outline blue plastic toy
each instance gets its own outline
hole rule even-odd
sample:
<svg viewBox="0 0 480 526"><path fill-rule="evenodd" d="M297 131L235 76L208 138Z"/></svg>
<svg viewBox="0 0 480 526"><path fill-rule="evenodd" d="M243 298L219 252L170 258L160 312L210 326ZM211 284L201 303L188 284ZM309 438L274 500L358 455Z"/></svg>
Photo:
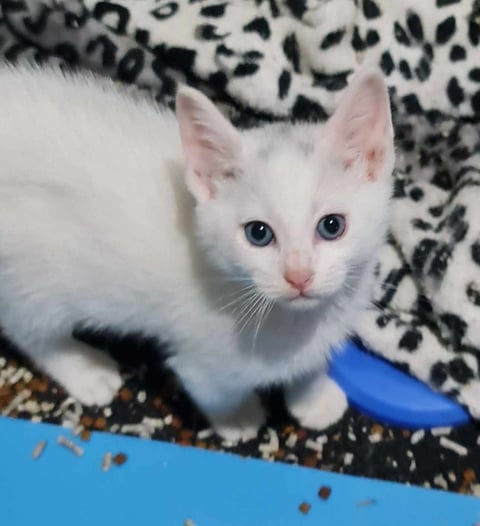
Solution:
<svg viewBox="0 0 480 526"><path fill-rule="evenodd" d="M441 426L454 426L467 423L470 418L468 412L460 405L440 394L434 392L426 385L402 372L382 359L372 355L361 348L353 342L349 342L341 351L336 353L330 368L330 375L344 390L351 404L365 413L385 422L411 429L426 428Z"/></svg>

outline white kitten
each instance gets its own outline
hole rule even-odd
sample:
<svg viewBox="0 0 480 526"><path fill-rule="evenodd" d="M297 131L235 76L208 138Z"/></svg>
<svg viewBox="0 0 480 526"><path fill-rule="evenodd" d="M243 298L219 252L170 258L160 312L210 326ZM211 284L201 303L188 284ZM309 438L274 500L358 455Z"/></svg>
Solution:
<svg viewBox="0 0 480 526"><path fill-rule="evenodd" d="M70 337L75 326L108 327L127 333L140 331L170 343L173 353L167 362L219 434L230 439L252 439L265 417L254 389L276 383L284 383L289 410L307 427L321 428L340 416L346 406L345 396L324 373L331 346L341 343L352 330L359 311L368 303L374 256L385 236L394 154L388 96L380 73L367 69L353 80L334 115L325 126L280 124L239 133L200 92L182 87L177 98L178 123L171 111L155 109L147 101L131 99L110 82L87 75L67 77L55 70L17 69L0 69L0 321L8 337L84 404L107 404L122 383L116 365L108 356Z"/></svg>

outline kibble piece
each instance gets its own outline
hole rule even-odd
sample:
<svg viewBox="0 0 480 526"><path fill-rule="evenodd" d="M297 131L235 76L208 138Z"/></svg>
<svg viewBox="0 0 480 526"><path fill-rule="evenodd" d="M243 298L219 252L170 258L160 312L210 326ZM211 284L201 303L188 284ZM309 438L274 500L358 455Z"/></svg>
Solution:
<svg viewBox="0 0 480 526"><path fill-rule="evenodd" d="M123 453L119 453L115 455L112 460L115 465L120 466L124 464L127 460L127 455Z"/></svg>
<svg viewBox="0 0 480 526"><path fill-rule="evenodd" d="M91 431L87 429L83 429L80 434L80 437L82 441L89 441L91 437Z"/></svg>
<svg viewBox="0 0 480 526"><path fill-rule="evenodd" d="M311 507L311 505L310 504L306 502L302 502L299 506L299 509L301 513L306 514L310 511Z"/></svg>
<svg viewBox="0 0 480 526"><path fill-rule="evenodd" d="M99 430L103 430L106 428L107 422L105 418L103 417L98 417L94 420L93 425L93 427Z"/></svg>
<svg viewBox="0 0 480 526"><path fill-rule="evenodd" d="M119 393L119 397L123 402L127 403L131 401L133 397L133 394L131 390L127 388L122 388Z"/></svg>
<svg viewBox="0 0 480 526"><path fill-rule="evenodd" d="M184 522L184 526L196 526L196 524L190 519L186 519Z"/></svg>
<svg viewBox="0 0 480 526"><path fill-rule="evenodd" d="M321 486L318 492L318 496L323 500L327 500L330 496L332 491L330 487L328 486Z"/></svg>

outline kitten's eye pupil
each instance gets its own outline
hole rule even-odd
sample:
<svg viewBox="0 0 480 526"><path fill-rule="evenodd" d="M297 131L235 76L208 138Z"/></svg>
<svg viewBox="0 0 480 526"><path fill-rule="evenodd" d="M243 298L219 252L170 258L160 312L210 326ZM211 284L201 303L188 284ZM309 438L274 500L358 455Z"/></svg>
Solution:
<svg viewBox="0 0 480 526"><path fill-rule="evenodd" d="M262 247L266 246L272 242L274 238L273 232L267 224L260 221L253 221L245 224L245 234L248 241L253 245L257 246Z"/></svg>
<svg viewBox="0 0 480 526"><path fill-rule="evenodd" d="M330 214L323 217L319 222L317 226L317 231L320 237L326 240L334 240L340 237L344 233L346 224L345 217L341 215L337 214Z"/></svg>

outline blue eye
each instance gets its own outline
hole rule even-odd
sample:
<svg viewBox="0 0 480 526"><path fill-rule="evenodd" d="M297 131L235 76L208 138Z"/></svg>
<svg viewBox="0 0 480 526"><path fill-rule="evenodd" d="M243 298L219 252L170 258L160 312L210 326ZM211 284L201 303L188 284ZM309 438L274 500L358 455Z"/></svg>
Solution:
<svg viewBox="0 0 480 526"><path fill-rule="evenodd" d="M274 235L272 229L265 223L258 221L251 221L245 225L244 229L246 238L252 245L260 247L264 247L270 244L274 239Z"/></svg>
<svg viewBox="0 0 480 526"><path fill-rule="evenodd" d="M337 214L330 214L325 216L318 222L317 227L317 231L319 236L324 239L329 241L334 240L338 238L345 232L346 222L345 217L341 215Z"/></svg>

